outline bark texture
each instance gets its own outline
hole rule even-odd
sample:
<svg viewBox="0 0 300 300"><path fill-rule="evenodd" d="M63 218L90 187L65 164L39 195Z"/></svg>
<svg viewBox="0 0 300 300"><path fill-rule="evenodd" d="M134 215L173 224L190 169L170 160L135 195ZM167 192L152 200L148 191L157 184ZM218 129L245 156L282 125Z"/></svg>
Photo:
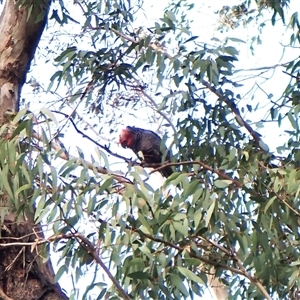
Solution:
<svg viewBox="0 0 300 300"><path fill-rule="evenodd" d="M5 244L14 243L18 242L21 246L16 246L0 247L0 299L9 300L36 300L38 299L49 300L68 299L69 298L62 292L60 286L54 282L54 273L50 261L43 263L40 253L40 246L33 249L29 246L22 246L22 242L32 242L42 234L40 226L36 226L32 225L28 222L16 223L7 220L2 228L0 243Z"/></svg>
<svg viewBox="0 0 300 300"><path fill-rule="evenodd" d="M0 19L0 106L0 123L5 122L6 111L15 113L18 109L21 89L25 81L27 72L39 41L45 26L47 20L47 16L51 0L37 0L33 1L32 8L30 16L28 16L28 6L15 6L18 1L12 0L6 0Z"/></svg>
<svg viewBox="0 0 300 300"><path fill-rule="evenodd" d="M19 100L22 87L26 79L26 75L43 31L46 24L51 0L18 1L12 0L6 0L0 19L0 125L9 122L8 114L17 112L19 108ZM66 295L62 292L60 288L54 281L54 275L50 261L43 263L39 247L32 248L24 245L12 246L4 246L9 243L16 242L20 243L33 241L42 234L40 226L36 225L25 219L21 222L16 222L15 214L9 212L4 221L2 218L0 221L1 230L0 245L0 299L9 300L32 300L43 299L47 300L68 299ZM8 205L9 201L5 190L0 189L0 208L1 216L12 210ZM26 4L20 6L19 2L30 3L31 7Z"/></svg>

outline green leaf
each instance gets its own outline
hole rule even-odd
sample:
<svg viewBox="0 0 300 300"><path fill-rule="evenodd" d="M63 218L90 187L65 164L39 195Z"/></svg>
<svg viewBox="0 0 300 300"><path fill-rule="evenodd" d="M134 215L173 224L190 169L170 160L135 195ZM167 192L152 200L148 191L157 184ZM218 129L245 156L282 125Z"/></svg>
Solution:
<svg viewBox="0 0 300 300"><path fill-rule="evenodd" d="M182 279L177 275L175 274L169 274L170 279L173 286L179 290L185 297L189 297L187 296L189 295L187 290L184 284L183 283Z"/></svg>
<svg viewBox="0 0 300 300"><path fill-rule="evenodd" d="M10 185L9 180L8 182L7 174L3 174L4 172L2 171L2 180L1 178L4 187L6 191L11 199L14 199L13 192Z"/></svg>
<svg viewBox="0 0 300 300"><path fill-rule="evenodd" d="M223 47L223 52L227 53L232 56L235 57L239 54L239 51L235 48L231 46L227 47Z"/></svg>
<svg viewBox="0 0 300 300"><path fill-rule="evenodd" d="M215 207L216 201L214 200L213 199L212 203L209 208L205 217L205 227L207 227L208 226L213 212Z"/></svg>
<svg viewBox="0 0 300 300"><path fill-rule="evenodd" d="M65 265L63 263L63 266L62 264L56 273L54 278L55 282L58 282L60 280L61 276L67 272L67 269Z"/></svg>
<svg viewBox="0 0 300 300"><path fill-rule="evenodd" d="M150 274L146 272L140 271L136 271L138 272L134 272L127 275L127 277L129 277L135 279L141 280L145 279L149 279L150 281L151 277Z"/></svg>
<svg viewBox="0 0 300 300"><path fill-rule="evenodd" d="M176 22L176 16L173 11L167 11L166 14L168 18L174 22Z"/></svg>
<svg viewBox="0 0 300 300"><path fill-rule="evenodd" d="M194 215L194 225L196 229L200 223L200 222L202 219L202 212L199 210L197 210Z"/></svg>
<svg viewBox="0 0 300 300"><path fill-rule="evenodd" d="M41 111L41 113L48 117L49 119L53 121L56 126L58 125L56 118L52 112L48 109L46 108L42 108Z"/></svg>
<svg viewBox="0 0 300 300"><path fill-rule="evenodd" d="M273 196L268 202L265 207L264 210L265 214L266 213L268 209L273 203L277 197L278 196Z"/></svg>
<svg viewBox="0 0 300 300"><path fill-rule="evenodd" d="M289 120L291 124L294 129L298 130L298 125L296 120L293 115L291 111L289 111L288 116Z"/></svg>
<svg viewBox="0 0 300 300"><path fill-rule="evenodd" d="M152 231L152 230L148 222L144 216L140 213L139 214L139 221L142 223L143 227L141 227L141 230L146 233L149 234L153 234Z"/></svg>
<svg viewBox="0 0 300 300"><path fill-rule="evenodd" d="M200 184L201 183L197 180L192 181L189 185L188 188L184 190L184 197L186 198L191 195L195 193L197 189L198 191Z"/></svg>
<svg viewBox="0 0 300 300"><path fill-rule="evenodd" d="M191 41L195 40L200 36L194 36L190 38L183 42L185 44Z"/></svg>
<svg viewBox="0 0 300 300"><path fill-rule="evenodd" d="M177 222L173 222L172 225L174 226L175 230L182 234L185 237L189 236L188 235L188 226L185 226L185 224Z"/></svg>
<svg viewBox="0 0 300 300"><path fill-rule="evenodd" d="M220 189L228 187L231 183L232 185L232 181L230 180L216 180L214 183L214 185L218 188L222 188Z"/></svg>
<svg viewBox="0 0 300 300"><path fill-rule="evenodd" d="M186 218L186 214L180 213L179 213L177 214L173 217L174 222L175 221L181 220Z"/></svg>
<svg viewBox="0 0 300 300"><path fill-rule="evenodd" d="M241 43L247 43L245 41L238 38L228 37L227 40L230 40L234 42Z"/></svg>
<svg viewBox="0 0 300 300"><path fill-rule="evenodd" d="M290 289L293 285L297 277L299 277L299 270L297 270L299 269L295 270L289 278L288 282L288 286Z"/></svg>
<svg viewBox="0 0 300 300"><path fill-rule="evenodd" d="M181 274L183 275L190 280L192 280L202 285L206 285L205 284L202 280L202 279L195 275L195 273L191 271L190 270L183 267L177 267Z"/></svg>
<svg viewBox="0 0 300 300"><path fill-rule="evenodd" d="M113 177L109 177L109 178L102 183L101 183L100 187L98 191L98 194L101 194L111 186L114 180Z"/></svg>

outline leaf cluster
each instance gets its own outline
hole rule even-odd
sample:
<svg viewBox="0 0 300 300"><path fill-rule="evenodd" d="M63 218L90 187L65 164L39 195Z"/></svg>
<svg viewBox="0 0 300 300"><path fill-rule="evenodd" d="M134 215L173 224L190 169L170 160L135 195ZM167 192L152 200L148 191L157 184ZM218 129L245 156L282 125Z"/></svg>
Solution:
<svg viewBox="0 0 300 300"><path fill-rule="evenodd" d="M7 138L7 127L2 127L0 146L0 187L10 205L18 214L46 224L52 228L51 238L44 241L43 256L48 259L50 242L60 257L60 267L56 276L57 281L67 273L74 272L73 298L82 295L76 286L89 270L95 273L84 293L85 298L92 297L96 290L98 299L111 298L178 299L201 296L212 277L218 278L224 286L228 286L230 298L289 299L299 292L299 188L300 184L299 161L299 57L284 65L291 81L278 101L268 94L267 113L262 122L252 123L246 115L256 116L259 105L248 101L236 76L242 40L236 38L212 39L210 43L200 42L201 37L192 33L189 13L193 6L183 1L171 3L159 20L150 28L134 27L140 3L109 1L84 1L78 4L84 15L81 36L87 43L83 45L70 45L54 60L59 69L51 79L50 90L58 91L62 84L67 86L70 94L66 106L75 107L69 119L75 120L79 113L77 108L84 101L89 112L102 113L107 109L107 98L127 92L136 102L144 100L153 111L153 119L165 125L168 135L174 137L171 146L174 154L171 163L175 172L162 184L158 185L141 166L115 155L128 164L127 174L112 171L113 153L103 146L97 158L92 157L90 162L85 159L84 152L79 149L76 156L71 156L60 142L59 126L54 114L45 108L38 115L23 109L12 121L15 133ZM291 128L287 142L278 149L278 153L272 153L259 132L259 125L269 121L279 125L287 121ZM224 7L219 13L236 24L242 20L249 24L251 0L232 8ZM284 23L285 9L289 1L256 1L257 19L266 7L272 10L274 24L277 14ZM294 35L290 42L293 47L299 40L299 24L297 14L293 14L289 24ZM119 102L114 108L140 109L144 105L136 106ZM113 284L96 275L104 271ZM153 74L151 83L147 81L150 70ZM64 19L55 17L61 25ZM3 209L1 219L8 211Z"/></svg>

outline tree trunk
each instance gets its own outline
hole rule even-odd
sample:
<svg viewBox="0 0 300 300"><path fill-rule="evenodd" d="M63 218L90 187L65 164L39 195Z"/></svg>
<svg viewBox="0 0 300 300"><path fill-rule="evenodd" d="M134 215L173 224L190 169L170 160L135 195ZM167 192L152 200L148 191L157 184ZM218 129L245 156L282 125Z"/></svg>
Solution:
<svg viewBox="0 0 300 300"><path fill-rule="evenodd" d="M2 218L5 214L5 219L0 219L1 232L0 243L0 299L8 300L59 299L69 299L54 281L54 275L50 261L43 264L39 246L32 249L21 244L24 242L31 242L42 235L41 227L26 219L21 222L16 220L16 214L12 213L13 209L10 204L6 191L1 183L0 188L1 201L0 199L0 214ZM16 6L19 1L13 0L7 0L4 6L0 19L0 124L5 124L9 125L10 115L16 113L19 108L19 100L22 87L25 81L28 70L46 23L51 0L37 0L33 1L32 7L26 6ZM20 246L9 246L10 242L16 242L20 243ZM9 138L8 128L4 137Z"/></svg>
<svg viewBox="0 0 300 300"><path fill-rule="evenodd" d="M213 292L216 300L224 300L228 299L228 289L219 279L212 275L208 275L209 282L209 286Z"/></svg>

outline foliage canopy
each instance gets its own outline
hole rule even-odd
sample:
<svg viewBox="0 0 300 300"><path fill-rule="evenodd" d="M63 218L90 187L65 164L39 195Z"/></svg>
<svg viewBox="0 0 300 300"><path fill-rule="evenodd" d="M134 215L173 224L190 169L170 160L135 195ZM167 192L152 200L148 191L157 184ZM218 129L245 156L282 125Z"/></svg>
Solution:
<svg viewBox="0 0 300 300"><path fill-rule="evenodd" d="M57 66L47 91L58 99L53 108L51 103L37 113L26 105L13 120L16 130L10 140L2 139L0 143L1 189L5 190L19 215L33 218L37 222L45 223L53 233L46 241L38 241L44 246L43 257L49 258L51 244L61 258L56 280L75 269L74 287L71 293L75 300L81 292L75 285L87 272L95 272L82 297L102 299L180 299L203 294L204 287L209 284L208 274L213 274L229 287L230 298L281 299L297 298L299 286L299 207L300 203L299 98L299 56L277 65L255 70L250 74L237 67L244 43L255 53L265 26L269 23L280 28L284 26L290 36L288 47L298 47L300 40L300 25L297 13L291 14L288 8L292 1L245 1L233 6L223 6L217 13L220 22L215 35L209 42L194 34L195 6L184 0L172 2L152 25L145 28L141 14L143 3L124 0L76 1L72 5L62 1L54 3L49 30L56 30L55 21L64 29L73 26L72 38L64 41L52 39L54 45L47 57ZM98 138L97 133L113 136L132 114L149 122L152 129L158 124L174 154L170 163L176 171L164 182L159 185L140 163L129 158L109 139L110 144ZM262 80L273 82L270 73L283 69L289 81L287 86L281 86L281 94L276 101L270 92L262 103L255 98L259 89L263 90ZM98 147L97 156L87 161L83 145L76 155L68 153L68 139L62 138L71 128ZM264 140L258 129L271 121L275 129L285 126L289 138L274 151ZM235 31L254 27L251 42L242 40ZM244 82L251 79L254 73L258 77L256 87L247 94ZM95 275L103 272L112 277L113 284ZM35 82L35 92L40 95L41 85ZM2 216L8 212L1 209Z"/></svg>

